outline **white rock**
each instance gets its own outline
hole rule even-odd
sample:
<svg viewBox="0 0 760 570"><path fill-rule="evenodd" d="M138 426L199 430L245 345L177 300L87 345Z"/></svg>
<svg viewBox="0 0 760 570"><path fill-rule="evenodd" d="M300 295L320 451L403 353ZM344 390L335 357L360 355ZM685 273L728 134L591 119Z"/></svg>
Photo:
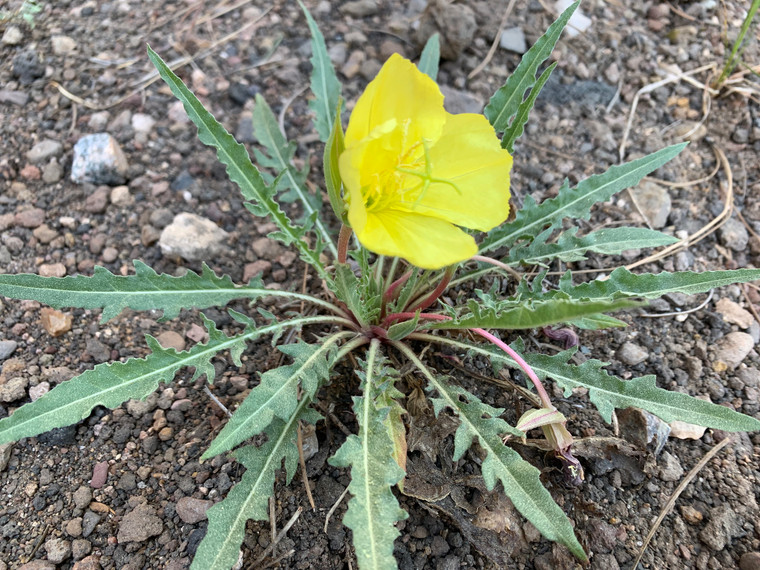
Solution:
<svg viewBox="0 0 760 570"><path fill-rule="evenodd" d="M569 37L574 37L586 31L590 27L592 22L589 17L582 13L580 9L576 9L576 10L569 20L568 24L565 30ZM558 12L561 13L572 4L574 0L557 0L555 7Z"/></svg>
<svg viewBox="0 0 760 570"><path fill-rule="evenodd" d="M743 308L737 303L727 298L721 298L716 304L716 309L722 316L724 321L728 323L735 324L741 328L746 329L750 327L754 319L751 313Z"/></svg>
<svg viewBox="0 0 760 570"><path fill-rule="evenodd" d="M89 182L95 184L103 184L116 185L125 183L128 166L126 158L116 139L107 133L98 133L80 138L74 147L74 156L71 169L71 180L76 183Z"/></svg>
<svg viewBox="0 0 760 570"><path fill-rule="evenodd" d="M671 431L670 436L680 439L691 439L698 440L703 436L706 430L705 427L675 420L670 423Z"/></svg>
<svg viewBox="0 0 760 570"><path fill-rule="evenodd" d="M135 113L131 118L131 122L132 126L136 132L141 133L149 133L152 129L156 122L150 115L143 113Z"/></svg>
<svg viewBox="0 0 760 570"><path fill-rule="evenodd" d="M509 51L520 54L524 54L527 50L527 42L522 28L518 27L512 27L503 31L500 38L500 47Z"/></svg>
<svg viewBox="0 0 760 570"><path fill-rule="evenodd" d="M754 341L751 335L741 332L732 332L721 338L717 343L716 360L713 365L713 369L721 369L725 370L726 367L731 370L735 369L746 357L752 349L754 345Z"/></svg>
<svg viewBox="0 0 760 570"><path fill-rule="evenodd" d="M209 260L216 255L220 254L224 249L224 242L229 234L220 228L212 221L191 213L181 213L176 216L171 224L162 231L159 244L164 255L181 257L189 261Z"/></svg>
<svg viewBox="0 0 760 570"><path fill-rule="evenodd" d="M59 35L55 35L51 37L52 49L55 55L67 55L76 49L77 45L75 40L67 36Z"/></svg>
<svg viewBox="0 0 760 570"><path fill-rule="evenodd" d="M4 45L17 45L21 43L23 39L23 33L19 27L15 26L8 26L3 34L1 41Z"/></svg>

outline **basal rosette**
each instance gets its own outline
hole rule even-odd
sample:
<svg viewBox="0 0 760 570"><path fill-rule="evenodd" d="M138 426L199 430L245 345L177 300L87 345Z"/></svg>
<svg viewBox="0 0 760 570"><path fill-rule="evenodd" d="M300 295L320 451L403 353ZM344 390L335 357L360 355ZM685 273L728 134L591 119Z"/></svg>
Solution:
<svg viewBox="0 0 760 570"><path fill-rule="evenodd" d="M351 115L345 136L345 148L338 161L348 207L348 220L362 245L378 254L403 257L416 266L426 269L438 269L464 260L478 253L475 239L460 228L487 231L505 221L509 212L509 177L513 158L501 145L492 127L484 116L476 114L451 114L444 110L442 93L435 82L398 54L390 57L359 99Z"/></svg>

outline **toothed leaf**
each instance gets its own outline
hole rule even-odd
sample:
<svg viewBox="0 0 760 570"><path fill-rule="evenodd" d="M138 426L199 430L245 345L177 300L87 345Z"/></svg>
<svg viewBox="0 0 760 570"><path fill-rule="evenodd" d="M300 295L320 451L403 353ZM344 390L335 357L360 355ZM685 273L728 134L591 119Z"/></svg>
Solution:
<svg viewBox="0 0 760 570"><path fill-rule="evenodd" d="M395 344L425 376L433 389L441 396L432 400L437 414L445 407L451 408L459 418L460 424L455 435L454 461L460 459L476 438L487 455L481 467L487 490L492 490L499 480L502 484L505 493L520 513L524 516L548 539L566 545L579 560L587 560L587 556L575 536L572 525L562 510L555 502L540 481L540 472L503 443L502 436L506 434L522 436L522 432L498 418L503 410L489 406L462 388L453 385L435 375L406 347Z"/></svg>
<svg viewBox="0 0 760 570"><path fill-rule="evenodd" d="M260 279L255 278L246 286L236 286L228 276L219 277L204 263L201 275L189 270L184 276L177 277L166 274L158 274L151 268L139 260L134 260L135 274L124 276L113 274L101 266L95 266L93 276L42 277L34 274L0 275L0 295L17 299L32 299L56 308L73 307L92 309L102 309L101 323L119 315L125 307L136 311L163 310L162 320L174 319L184 307L201 309L224 304L232 300L242 298L256 299L279 292L265 289Z"/></svg>
<svg viewBox="0 0 760 570"><path fill-rule="evenodd" d="M337 256L337 251L329 231L319 216L321 205L321 195L308 192L306 188L306 180L308 173L308 161L301 170L296 169L292 162L295 156L296 144L288 141L280 130L278 122L267 102L261 95L257 94L253 114L254 135L267 152L253 151L260 166L271 168L282 175L278 177L279 184L277 186L280 200L284 202L299 202L303 208L303 218L297 221L304 223L306 219L314 217L314 228L322 240L332 252L333 256Z"/></svg>
<svg viewBox="0 0 760 570"><path fill-rule="evenodd" d="M311 90L315 98L308 103L315 114L314 122L321 140L326 141L330 134L335 118L337 108L339 114L338 102L341 94L341 86L329 57L324 38L315 21L303 3L299 0L299 4L304 12L312 37L311 43L312 49L311 65L312 63Z"/></svg>
<svg viewBox="0 0 760 570"><path fill-rule="evenodd" d="M181 101L188 116L198 129L198 137L201 142L216 149L218 159L225 165L229 178L238 185L244 198L250 201L245 204L247 209L257 216L268 217L280 230L269 234L272 238L280 240L286 245L295 245L299 251L301 258L315 268L322 278L329 279L323 264L320 260L319 241L315 249L311 249L303 239L308 228L294 225L274 199L275 189L279 182L277 178L271 185L267 185L259 170L254 166L244 146L240 144L224 128L203 106L197 98L149 46L148 54L163 80L167 83L175 97Z"/></svg>
<svg viewBox="0 0 760 570"><path fill-rule="evenodd" d="M504 247L512 247L520 238L533 238L548 228L557 228L564 218L581 219L589 219L591 208L595 203L605 201L618 192L636 184L645 176L675 157L685 147L685 143L671 146L639 159L625 164L612 167L604 173L592 176L580 182L572 190L566 183L561 187L557 197L543 202L538 206L530 196L526 197L523 207L517 211L515 219L490 231L479 246L481 253Z"/></svg>
<svg viewBox="0 0 760 570"><path fill-rule="evenodd" d="M252 390L201 458L207 459L229 450L251 437L260 433L276 418L286 420L291 416L298 405L299 387L303 388L305 394L310 398L314 396L319 386L328 380L335 355L335 343L352 333L339 333L319 344L300 343L278 347L280 351L293 358L294 363L269 370L262 374L260 383Z"/></svg>
<svg viewBox="0 0 760 570"><path fill-rule="evenodd" d="M259 447L247 446L237 451L234 457L247 469L241 481L232 488L224 500L210 508L207 512L209 522L207 532L196 553L191 566L191 570L229 570L237 563L248 520L267 520L269 516L268 499L273 493L275 474L285 460L288 483L295 472L298 460L298 452L296 442L298 420L314 423L321 417L308 407L310 398L303 398L287 422L275 418L266 429L267 441Z"/></svg>
<svg viewBox="0 0 760 570"><path fill-rule="evenodd" d="M567 8L559 17L523 56L517 67L507 80L505 84L494 93L484 111L486 117L497 132L507 131L513 117L518 112L528 90L536 84L536 77L538 69L550 56L562 32L570 18L580 3L579 0Z"/></svg>
<svg viewBox="0 0 760 570"><path fill-rule="evenodd" d="M351 482L348 489L353 495L342 523L353 531L353 542L359 566L362 570L380 570L397 568L393 553L393 543L400 533L394 523L409 516L400 506L391 488L403 478L404 472L394 458L395 447L393 438L387 426L389 408L376 408L377 384L384 381L383 359L377 357L378 343L374 342L371 346L367 360L361 362L362 396L354 398L354 408L359 425L359 435L350 435L344 443L330 460L330 464L340 467L351 467Z"/></svg>
<svg viewBox="0 0 760 570"><path fill-rule="evenodd" d="M206 344L199 344L186 351L178 352L173 348L163 349L155 338L146 334L146 341L152 352L144 358L133 358L124 362L104 363L76 377L62 383L40 398L19 408L9 417L0 420L0 444L40 434L56 428L73 424L87 417L95 406L102 406L113 409L130 399L144 399L158 388L159 383L172 381L177 371L184 367L195 367L194 379L204 374L213 382L215 371L209 359L222 350L230 350L235 361L240 365L240 356L245 346L245 341L266 333L264 329L247 331L235 337L229 337L215 328L212 321L203 318L210 337Z"/></svg>
<svg viewBox="0 0 760 570"><path fill-rule="evenodd" d="M545 243L551 230L544 231L531 242L518 245L510 251L504 262L508 264L524 263L530 265L548 263L552 260L557 259L566 262L585 261L587 252L592 252L609 255L615 255L629 249L658 247L678 242L677 238L646 228L622 227L598 230L581 237L577 237L577 228L572 228L560 234L556 242L552 243Z"/></svg>

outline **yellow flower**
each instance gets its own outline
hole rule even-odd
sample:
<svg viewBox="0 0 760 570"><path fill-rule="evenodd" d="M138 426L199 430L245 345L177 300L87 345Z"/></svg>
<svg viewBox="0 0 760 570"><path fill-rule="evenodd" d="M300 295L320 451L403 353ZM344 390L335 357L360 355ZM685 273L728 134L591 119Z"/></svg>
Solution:
<svg viewBox="0 0 760 570"><path fill-rule="evenodd" d="M416 266L427 269L438 269L464 260L478 253L475 240L459 227L487 231L505 221L509 212L509 175L512 163L511 155L502 148L492 127L484 116L476 114L451 114L444 110L442 93L434 81L401 56L393 54L359 99L351 115L345 136L345 149L339 159L339 168L346 192L349 222L361 243L374 253L403 257Z"/></svg>

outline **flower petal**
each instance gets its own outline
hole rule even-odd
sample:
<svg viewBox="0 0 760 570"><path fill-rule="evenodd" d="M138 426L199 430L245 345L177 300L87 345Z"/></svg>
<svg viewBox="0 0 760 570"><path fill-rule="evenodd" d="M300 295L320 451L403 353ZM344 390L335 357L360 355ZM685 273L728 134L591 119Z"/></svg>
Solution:
<svg viewBox="0 0 760 570"><path fill-rule="evenodd" d="M385 210L378 212L367 212L366 223L361 231L354 227L358 240L370 250L382 255L403 257L415 266L425 269L438 269L468 259L477 253L477 247L474 238L450 223L438 219L407 212L391 210Z"/></svg>
<svg viewBox="0 0 760 570"><path fill-rule="evenodd" d="M397 54L393 54L385 63L376 77L370 82L353 109L345 136L345 144L347 148L367 137L375 128L391 119L397 120L399 124L408 123L407 140L416 142L424 138L431 140L437 139L446 120L446 113L443 108L443 96L438 86L431 78L419 71L413 63Z"/></svg>
<svg viewBox="0 0 760 570"><path fill-rule="evenodd" d="M513 160L508 151L502 149L493 128L484 116L473 114L449 115L441 136L428 151L432 178L447 182L434 182L411 204L403 204L413 212L439 218L464 227L485 231L489 230L505 221L509 212L509 175Z"/></svg>

